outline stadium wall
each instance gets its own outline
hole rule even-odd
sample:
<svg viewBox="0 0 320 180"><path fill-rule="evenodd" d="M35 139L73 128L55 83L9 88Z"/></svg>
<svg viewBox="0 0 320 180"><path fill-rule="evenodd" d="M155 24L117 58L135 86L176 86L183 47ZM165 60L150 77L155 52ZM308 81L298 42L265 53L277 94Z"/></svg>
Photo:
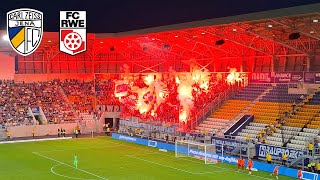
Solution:
<svg viewBox="0 0 320 180"><path fill-rule="evenodd" d="M171 151L175 151L175 145L173 144L169 144L161 142L151 140L143 139L136 137L132 137L120 134L114 133L113 132L112 137L112 138L125 141L134 143L160 149L165 149ZM273 172L275 165L257 161L253 161L254 163L254 167L258 170L260 170L268 172ZM297 169L289 168L281 166L279 169L279 174L295 178L297 177ZM218 154L217 159L225 163L234 164L238 163L237 162L237 158L235 157L223 155ZM311 175L306 172L302 172L304 177ZM201 152L196 153L199 155L200 154L201 156ZM195 153L197 152L192 152Z"/></svg>
<svg viewBox="0 0 320 180"><path fill-rule="evenodd" d="M14 78L15 70L15 66L14 57L12 56L10 56L4 53L0 53L0 79L13 80Z"/></svg>
<svg viewBox="0 0 320 180"><path fill-rule="evenodd" d="M66 134L73 134L73 131L74 129L77 125L77 123L69 123L65 124L56 124L40 125L22 126L12 126L7 128L11 134L12 139L13 138L22 137L28 137L32 136L32 129L35 129L35 136L39 136L56 135L58 134L58 129L62 129L61 128L66 130Z"/></svg>

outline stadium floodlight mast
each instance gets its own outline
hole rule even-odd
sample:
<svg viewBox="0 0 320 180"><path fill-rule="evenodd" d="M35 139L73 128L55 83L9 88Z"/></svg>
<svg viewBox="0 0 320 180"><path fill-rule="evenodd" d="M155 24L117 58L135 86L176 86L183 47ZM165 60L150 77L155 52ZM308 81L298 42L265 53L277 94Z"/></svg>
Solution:
<svg viewBox="0 0 320 180"><path fill-rule="evenodd" d="M9 39L8 35L3 35L2 39L5 41L9 41Z"/></svg>

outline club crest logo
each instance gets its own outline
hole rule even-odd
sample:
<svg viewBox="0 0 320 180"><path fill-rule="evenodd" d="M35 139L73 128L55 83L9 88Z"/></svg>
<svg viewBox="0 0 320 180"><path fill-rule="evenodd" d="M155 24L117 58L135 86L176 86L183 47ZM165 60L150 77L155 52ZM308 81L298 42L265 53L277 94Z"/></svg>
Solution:
<svg viewBox="0 0 320 180"><path fill-rule="evenodd" d="M86 11L60 11L60 51L64 52L71 55L75 55L86 51L86 45L87 41L86 32Z"/></svg>
<svg viewBox="0 0 320 180"><path fill-rule="evenodd" d="M7 35L8 35L11 47L19 54L23 56L29 55L35 51L39 46L42 39L43 31L43 13L33 9L24 8L13 10L7 13Z"/></svg>

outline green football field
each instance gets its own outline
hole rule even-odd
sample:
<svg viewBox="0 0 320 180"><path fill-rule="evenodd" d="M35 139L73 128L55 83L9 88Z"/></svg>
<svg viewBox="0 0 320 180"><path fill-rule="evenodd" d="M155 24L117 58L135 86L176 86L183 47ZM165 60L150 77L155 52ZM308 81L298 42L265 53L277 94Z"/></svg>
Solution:
<svg viewBox="0 0 320 180"><path fill-rule="evenodd" d="M108 137L98 137L94 138L85 138L35 142L31 142L8 144L0 144L0 180L52 180L73 179L82 180L131 179L163 179L167 180L172 179L208 179L239 180L250 179L254 180L273 179L277 179L274 177L270 177L269 173L263 172L253 172L252 176L236 171L237 166L221 163L209 165L205 165L203 161L192 158L175 158L173 152L162 152L157 149L125 142L112 139ZM78 169L73 167L73 156L76 153L78 157ZM288 177L280 176L279 179L293 179Z"/></svg>

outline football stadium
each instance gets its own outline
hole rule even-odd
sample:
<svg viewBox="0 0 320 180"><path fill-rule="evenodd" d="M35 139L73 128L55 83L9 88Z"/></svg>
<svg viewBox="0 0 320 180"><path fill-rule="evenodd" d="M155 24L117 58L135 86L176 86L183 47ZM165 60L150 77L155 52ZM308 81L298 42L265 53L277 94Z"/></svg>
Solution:
<svg viewBox="0 0 320 180"><path fill-rule="evenodd" d="M76 9L58 10L56 23L58 31L46 31L47 14L36 7L11 8L6 12L6 25L0 32L0 179L7 180L50 180L75 179L79 180L158 179L235 179L244 180L299 179L318 180L320 171L320 3L316 3L202 20L186 22L126 31L98 33L88 32L90 17L89 11Z"/></svg>

